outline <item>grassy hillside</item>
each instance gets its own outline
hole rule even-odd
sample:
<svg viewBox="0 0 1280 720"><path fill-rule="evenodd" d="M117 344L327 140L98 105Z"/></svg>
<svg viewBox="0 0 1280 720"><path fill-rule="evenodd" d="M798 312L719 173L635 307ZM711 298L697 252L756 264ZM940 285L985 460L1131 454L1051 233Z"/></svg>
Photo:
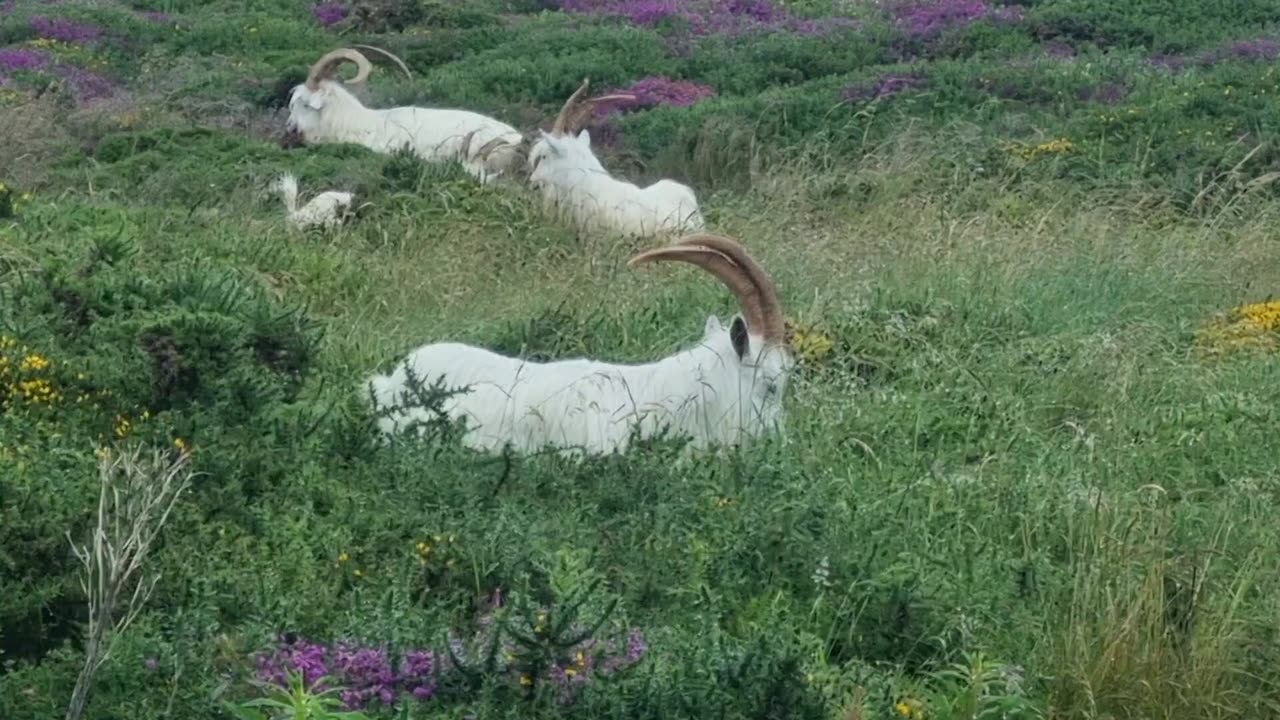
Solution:
<svg viewBox="0 0 1280 720"><path fill-rule="evenodd" d="M1269 0L1027 0L1004 4L979 0L470 0L33 2L0 2L0 718L62 718L84 659L88 609L74 552L96 525L100 466L139 446L188 458L195 475L142 567L155 589L96 674L84 718L222 718L298 668L374 718L1259 718L1280 715L1280 473L1280 301L1280 194L1280 6ZM573 235L520 186L477 186L460 170L344 146L281 150L287 93L323 51L359 41L389 48L410 65L412 81L380 65L364 94L369 104L461 105L531 130L546 125L582 77L640 99L596 116L591 134L609 169L637 180L674 177L695 187L712 230L740 238L776 277L801 361L788 390L786 434L730 453L683 456L679 437L577 464L548 455L497 458L465 451L445 426L424 441L378 445L358 384L422 342L452 338L531 357L647 361L696 341L707 316L736 310L721 286L688 268L630 272L624 262L642 243ZM357 222L333 234L290 234L270 183L284 170L297 174L304 194L348 188L372 205Z"/></svg>

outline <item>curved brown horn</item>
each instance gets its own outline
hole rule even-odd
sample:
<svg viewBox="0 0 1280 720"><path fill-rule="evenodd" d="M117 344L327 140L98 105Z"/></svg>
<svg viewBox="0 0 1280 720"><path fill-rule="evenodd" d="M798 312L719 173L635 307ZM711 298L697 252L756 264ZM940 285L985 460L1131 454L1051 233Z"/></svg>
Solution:
<svg viewBox="0 0 1280 720"><path fill-rule="evenodd" d="M378 53L391 60L403 71L407 78L412 79L413 77L408 67L399 57L388 51L375 46L360 44L355 44L351 47L366 49Z"/></svg>
<svg viewBox="0 0 1280 720"><path fill-rule="evenodd" d="M733 293L738 300L749 328L762 335L766 343L781 344L786 340L785 323L774 285L768 275L740 244L728 237L706 234L693 234L685 237L671 245L642 253L627 263L631 267L661 259L685 261L697 265L720 279Z"/></svg>
<svg viewBox="0 0 1280 720"><path fill-rule="evenodd" d="M768 342L782 343L785 339L785 321L775 287L771 279L759 263L735 240L728 237L705 233L699 233L684 237L675 243L676 247L691 246L705 246L716 250L727 256L744 271L747 276L758 289L762 314L762 325L752 327L758 330Z"/></svg>
<svg viewBox="0 0 1280 720"><path fill-rule="evenodd" d="M345 61L353 62L357 67L357 75L347 82L351 84L357 84L363 82L370 74L372 66L367 58L357 50L346 48L340 48L327 53L314 63L309 70L305 83L306 87L311 90L317 89L320 80L331 78L339 65Z"/></svg>
<svg viewBox="0 0 1280 720"><path fill-rule="evenodd" d="M585 94L589 86L589 78L584 78L581 84L578 88L568 99L563 106L559 114L553 124L551 131L552 135L564 135L567 131L567 122L578 104L583 94Z"/></svg>
<svg viewBox="0 0 1280 720"><path fill-rule="evenodd" d="M597 103L613 100L635 100L635 94L611 94L581 101L577 106L569 110L564 123L563 131L568 134L575 134L588 124Z"/></svg>

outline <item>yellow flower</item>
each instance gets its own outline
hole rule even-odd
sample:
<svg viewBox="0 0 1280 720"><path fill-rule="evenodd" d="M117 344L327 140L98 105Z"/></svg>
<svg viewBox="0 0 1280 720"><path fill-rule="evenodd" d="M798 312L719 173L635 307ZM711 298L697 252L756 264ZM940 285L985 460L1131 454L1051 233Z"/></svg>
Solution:
<svg viewBox="0 0 1280 720"><path fill-rule="evenodd" d="M360 569L356 569L352 572L355 578L359 578L363 577L363 571Z"/></svg>
<svg viewBox="0 0 1280 720"><path fill-rule="evenodd" d="M1195 339L1197 345L1212 353L1220 353L1230 350L1248 348L1270 350L1280 346L1280 300L1240 305L1227 316L1215 319L1197 332Z"/></svg>
<svg viewBox="0 0 1280 720"><path fill-rule="evenodd" d="M894 707L895 712L900 716L912 720L922 720L925 716L922 703L918 700L911 698L905 698L897 703Z"/></svg>
<svg viewBox="0 0 1280 720"><path fill-rule="evenodd" d="M532 680L530 676L526 673L522 673L519 681L522 687L527 687L532 685Z"/></svg>
<svg viewBox="0 0 1280 720"><path fill-rule="evenodd" d="M26 371L39 371L48 368L50 364L47 358L37 354L29 354L21 361L20 369Z"/></svg>
<svg viewBox="0 0 1280 720"><path fill-rule="evenodd" d="M577 674L577 670L571 667L564 669L564 673L567 678L572 678Z"/></svg>
<svg viewBox="0 0 1280 720"><path fill-rule="evenodd" d="M176 449L183 451L186 449L186 442L180 437L178 437L173 440L173 444Z"/></svg>
<svg viewBox="0 0 1280 720"><path fill-rule="evenodd" d="M349 555L344 551L339 554L337 561L340 564L344 564L349 561Z"/></svg>

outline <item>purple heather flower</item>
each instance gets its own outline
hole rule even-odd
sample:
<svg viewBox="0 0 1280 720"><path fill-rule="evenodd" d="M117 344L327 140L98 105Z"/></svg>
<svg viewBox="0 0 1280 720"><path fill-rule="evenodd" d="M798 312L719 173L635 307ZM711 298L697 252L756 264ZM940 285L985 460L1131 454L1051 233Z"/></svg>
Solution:
<svg viewBox="0 0 1280 720"><path fill-rule="evenodd" d="M1227 43L1206 54L1204 60L1207 65L1223 60L1273 61L1280 57L1280 43L1273 39L1267 38L1250 40L1236 41Z"/></svg>
<svg viewBox="0 0 1280 720"><path fill-rule="evenodd" d="M723 0L719 5L722 11L734 16L743 16L748 17L760 23L768 23L774 21L776 12L769 0Z"/></svg>
<svg viewBox="0 0 1280 720"><path fill-rule="evenodd" d="M902 31L910 38L920 40L933 38L948 29L967 25L988 15L989 9L984 0L924 0L900 5L894 9L895 20Z"/></svg>
<svg viewBox="0 0 1280 720"><path fill-rule="evenodd" d="M48 58L43 52L32 49L0 49L0 73L17 70L33 70L42 68L47 64Z"/></svg>
<svg viewBox="0 0 1280 720"><path fill-rule="evenodd" d="M82 44L96 41L101 33L100 28L92 25L81 24L62 18L50 18L42 16L32 16L29 21L30 27L40 37L69 43Z"/></svg>
<svg viewBox="0 0 1280 720"><path fill-rule="evenodd" d="M868 83L855 84L845 88L842 92L842 98L847 102L855 103L881 99L906 91L920 88L927 84L927 79L917 73L904 74L898 73L888 73Z"/></svg>
<svg viewBox="0 0 1280 720"><path fill-rule="evenodd" d="M256 675L260 681L285 687L288 671L301 672L305 686L317 689L316 682L321 676L328 676L337 684L340 698L349 710L363 709L375 701L387 707L394 706L399 692L406 691L415 698L425 701L434 695L435 654L430 651L410 650L403 653L398 672L393 672L386 650L381 648L356 648L341 642L331 649L323 645L301 641L290 644L282 641L274 652L255 655Z"/></svg>
<svg viewBox="0 0 1280 720"><path fill-rule="evenodd" d="M154 657L149 657L144 660L144 667L148 672L155 671L158 666L158 661Z"/></svg>
<svg viewBox="0 0 1280 720"><path fill-rule="evenodd" d="M1042 45L1043 53L1050 58L1059 59L1065 59L1074 57L1075 53L1074 49L1068 43L1057 41L1049 41Z"/></svg>
<svg viewBox="0 0 1280 720"><path fill-rule="evenodd" d="M348 12L347 8L339 2L326 2L314 6L311 10L312 15L318 23L326 27L331 26L340 22L345 18Z"/></svg>
<svg viewBox="0 0 1280 720"><path fill-rule="evenodd" d="M629 634L627 643L626 656L630 662L637 662L647 650L647 644L638 630L632 630Z"/></svg>
<svg viewBox="0 0 1280 720"><path fill-rule="evenodd" d="M713 0L697 3L686 0L560 0L559 8L566 13L621 17L636 25L651 27L669 19L677 19L686 25L690 34L699 37L714 35L733 37L750 32L767 31L786 31L808 35L823 35L835 30L859 26L853 18L827 18L819 20L796 18L770 0Z"/></svg>
<svg viewBox="0 0 1280 720"><path fill-rule="evenodd" d="M114 84L105 76L68 64L58 66L58 73L71 88L78 101L88 102L108 96L114 91Z"/></svg>
<svg viewBox="0 0 1280 720"><path fill-rule="evenodd" d="M143 11L138 14L148 21L159 24L167 24L170 22L170 18L166 13L157 11Z"/></svg>
<svg viewBox="0 0 1280 720"><path fill-rule="evenodd" d="M597 116L603 116L619 112L626 112L641 109L647 109L662 105L677 107L686 107L715 94L711 87L688 81L674 80L659 76L651 76L636 81L626 88L611 90L610 94L630 94L635 99L619 99L597 103L594 111Z"/></svg>

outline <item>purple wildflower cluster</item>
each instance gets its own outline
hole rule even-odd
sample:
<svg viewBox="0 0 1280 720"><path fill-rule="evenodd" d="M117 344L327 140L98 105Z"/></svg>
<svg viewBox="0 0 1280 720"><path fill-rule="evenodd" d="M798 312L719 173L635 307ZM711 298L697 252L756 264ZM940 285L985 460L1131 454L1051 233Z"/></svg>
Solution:
<svg viewBox="0 0 1280 720"><path fill-rule="evenodd" d="M387 651L382 648L357 648L341 643L331 648L319 643L310 643L300 639L290 643L282 638L275 651L256 655L257 677L260 681L286 688L288 672L301 673L305 687L318 690L326 689L320 679L328 678L340 687L340 698L349 710L363 709L375 701L387 707L394 706L400 694L405 693L419 700L427 700L435 693L436 654L427 650L409 650L402 654L397 670L393 670Z"/></svg>
<svg viewBox="0 0 1280 720"><path fill-rule="evenodd" d="M914 73L887 73L871 81L852 85L847 87L842 91L841 96L844 101L852 103L860 103L892 96L910 90L918 89L927 85L928 81L922 74Z"/></svg>
<svg viewBox="0 0 1280 720"><path fill-rule="evenodd" d="M51 18L43 16L34 16L29 19L30 28L40 37L75 44L84 44L96 41L101 34L101 30L96 26L74 22L64 18Z"/></svg>
<svg viewBox="0 0 1280 720"><path fill-rule="evenodd" d="M54 73L64 81L78 100L83 103L106 97L114 92L114 83L105 76L68 63L53 64L48 54L40 50L25 48L0 48L0 79L6 79L16 71L43 71L52 69Z"/></svg>
<svg viewBox="0 0 1280 720"><path fill-rule="evenodd" d="M677 107L684 107L692 105L715 94L714 89L709 86L689 81L675 80L661 76L651 76L636 81L626 88L610 90L608 94L628 94L633 98L603 101L595 105L594 112L597 116L605 116L613 114L653 108L662 105Z"/></svg>
<svg viewBox="0 0 1280 720"><path fill-rule="evenodd" d="M600 646L594 639L588 639L571 649L565 658L551 665L547 672L546 678L557 690L559 702L563 705L572 704L576 699L576 694L598 676L607 676L637 663L647 651L647 644L639 632L633 629L628 635L625 646L620 648L614 641L607 641Z"/></svg>
<svg viewBox="0 0 1280 720"><path fill-rule="evenodd" d="M115 87L113 82L103 75L69 64L60 64L57 69L58 74L72 90L77 100L83 103L103 98L111 95Z"/></svg>
<svg viewBox="0 0 1280 720"><path fill-rule="evenodd" d="M1280 59L1280 42L1271 38L1259 38L1259 39L1235 41L1226 43L1206 53L1202 58L1202 63L1211 64L1225 60L1237 60L1255 62L1268 62Z"/></svg>
<svg viewBox="0 0 1280 720"><path fill-rule="evenodd" d="M348 13L347 7L339 2L323 2L312 7L311 13L316 22L325 27L329 27L338 23L345 19Z"/></svg>
<svg viewBox="0 0 1280 720"><path fill-rule="evenodd" d="M0 52L0 74L5 74L18 70L38 70L44 68L48 63L48 58L46 54L38 50L13 48L2 48Z"/></svg>
<svg viewBox="0 0 1280 720"><path fill-rule="evenodd" d="M983 19L1001 23L1016 23L1022 21L1024 15L1021 6L991 6L984 0L909 0L889 7L898 29L908 38L914 40L928 40L936 37L946 30L963 27Z"/></svg>
<svg viewBox="0 0 1280 720"><path fill-rule="evenodd" d="M635 25L651 27L668 20L679 20L693 36L719 35L732 37L754 32L785 31L803 35L820 36L838 30L859 27L854 19L846 17L833 17L816 19L796 17L770 0L560 0L559 6L562 11L573 14L608 16L623 18Z"/></svg>
<svg viewBox="0 0 1280 720"><path fill-rule="evenodd" d="M1280 59L1280 41L1274 38L1258 38L1254 39L1230 41L1196 55L1166 54L1154 54L1147 59L1153 66L1176 73L1193 64L1197 64L1207 67L1226 61L1257 62L1273 62Z"/></svg>

